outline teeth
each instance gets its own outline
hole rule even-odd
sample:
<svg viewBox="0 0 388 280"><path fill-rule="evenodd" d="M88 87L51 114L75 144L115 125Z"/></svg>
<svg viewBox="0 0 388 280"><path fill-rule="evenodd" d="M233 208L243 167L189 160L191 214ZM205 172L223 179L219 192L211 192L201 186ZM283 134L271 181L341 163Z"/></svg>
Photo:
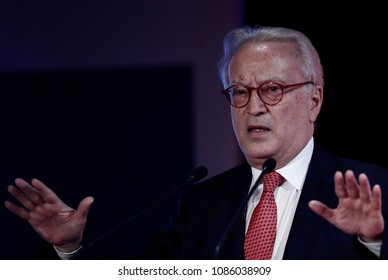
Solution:
<svg viewBox="0 0 388 280"><path fill-rule="evenodd" d="M260 128L250 128L249 131L262 132L267 130Z"/></svg>

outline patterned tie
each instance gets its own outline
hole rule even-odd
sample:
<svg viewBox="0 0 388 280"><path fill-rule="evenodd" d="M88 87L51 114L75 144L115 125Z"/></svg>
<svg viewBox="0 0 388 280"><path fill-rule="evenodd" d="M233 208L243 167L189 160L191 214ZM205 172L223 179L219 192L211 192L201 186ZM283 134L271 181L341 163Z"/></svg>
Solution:
<svg viewBox="0 0 388 280"><path fill-rule="evenodd" d="M258 205L254 208L247 232L244 245L245 259L255 259L260 260L271 259L276 234L277 218L277 209L274 194L275 188L284 183L285 179L281 175L274 171L264 175L263 178L264 189Z"/></svg>

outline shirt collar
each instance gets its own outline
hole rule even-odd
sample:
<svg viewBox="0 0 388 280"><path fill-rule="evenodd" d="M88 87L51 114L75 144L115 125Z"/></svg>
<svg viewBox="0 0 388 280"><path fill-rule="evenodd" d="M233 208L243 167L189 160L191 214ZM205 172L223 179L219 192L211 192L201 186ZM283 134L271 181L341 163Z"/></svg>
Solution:
<svg viewBox="0 0 388 280"><path fill-rule="evenodd" d="M309 164L312 156L314 145L313 137L310 140L300 153L292 160L288 164L283 167L279 169L275 169L278 173L282 175L286 180L289 183L300 191L303 185ZM255 182L260 175L262 171L253 167L252 167L252 172L253 178L252 182Z"/></svg>

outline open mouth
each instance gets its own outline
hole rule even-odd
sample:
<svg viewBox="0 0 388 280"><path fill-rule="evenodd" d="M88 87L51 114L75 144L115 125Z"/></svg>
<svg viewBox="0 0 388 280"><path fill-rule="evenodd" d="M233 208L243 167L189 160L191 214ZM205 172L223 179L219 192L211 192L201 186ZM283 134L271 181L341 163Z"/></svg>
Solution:
<svg viewBox="0 0 388 280"><path fill-rule="evenodd" d="M250 125L247 130L249 131L247 132L265 132L269 131L269 129L265 127L260 126Z"/></svg>

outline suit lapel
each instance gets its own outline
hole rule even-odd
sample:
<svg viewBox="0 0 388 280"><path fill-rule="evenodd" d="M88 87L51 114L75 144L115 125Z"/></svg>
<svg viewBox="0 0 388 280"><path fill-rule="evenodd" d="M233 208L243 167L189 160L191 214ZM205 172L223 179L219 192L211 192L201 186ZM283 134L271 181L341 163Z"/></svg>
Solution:
<svg viewBox="0 0 388 280"><path fill-rule="evenodd" d="M317 241L317 236L325 222L325 221L311 210L308 206L309 201L314 199L322 202L331 207L335 207L337 200L334 191L334 173L336 169L336 162L334 157L324 151L315 143L314 153L313 154L302 190L288 239L283 259L305 259L313 243Z"/></svg>
<svg viewBox="0 0 388 280"><path fill-rule="evenodd" d="M251 170L249 165L244 165L243 170L238 177L232 181L226 182L221 196L225 198L224 203L220 203L220 207L218 209L218 236L221 238L227 228L235 217L240 206L248 193L252 177ZM238 214L238 218L233 225L232 229L223 243L219 256L220 259L241 259L244 257L243 248L243 244L245 236L245 213L246 209L245 208Z"/></svg>

